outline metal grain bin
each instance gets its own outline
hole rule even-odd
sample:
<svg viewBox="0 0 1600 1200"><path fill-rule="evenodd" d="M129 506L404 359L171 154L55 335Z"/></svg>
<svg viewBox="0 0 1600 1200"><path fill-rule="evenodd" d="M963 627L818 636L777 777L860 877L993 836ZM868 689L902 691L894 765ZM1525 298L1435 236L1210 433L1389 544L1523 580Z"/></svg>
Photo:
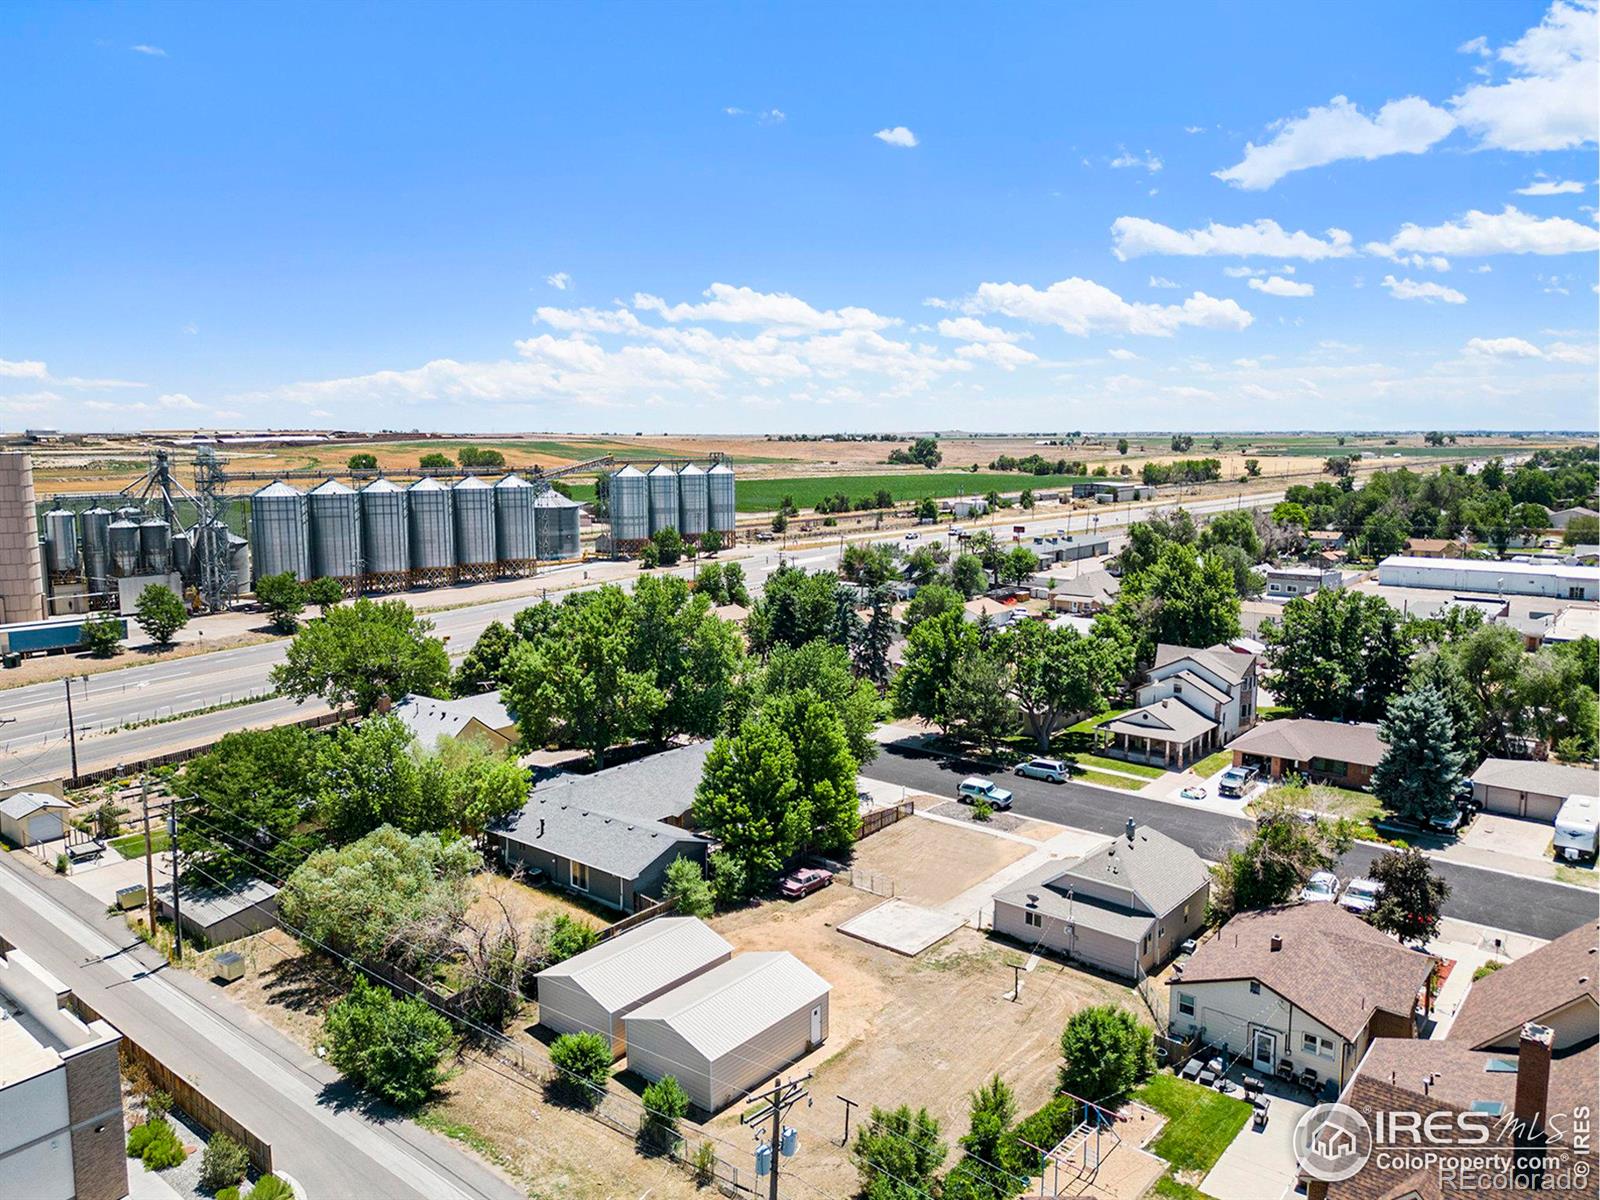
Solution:
<svg viewBox="0 0 1600 1200"><path fill-rule="evenodd" d="M137 575L140 569L140 528L138 522L127 520L117 520L110 524L108 532L112 569L115 575L121 577Z"/></svg>
<svg viewBox="0 0 1600 1200"><path fill-rule="evenodd" d="M354 580L362 574L362 556L360 502L355 490L335 479L327 479L305 496L311 537L311 569L313 577L326 577L338 580Z"/></svg>
<svg viewBox="0 0 1600 1200"><path fill-rule="evenodd" d="M502 564L529 563L537 557L534 486L519 475L510 473L494 485L496 544L496 558Z"/></svg>
<svg viewBox="0 0 1600 1200"><path fill-rule="evenodd" d="M379 478L366 485L359 493L362 550L365 557L364 569L368 576L403 577L410 569L407 492L389 479Z"/></svg>
<svg viewBox="0 0 1600 1200"><path fill-rule="evenodd" d="M267 485L251 496L250 513L251 558L255 580L288 572L303 582L310 579L310 545L308 513L304 494L279 479Z"/></svg>
<svg viewBox="0 0 1600 1200"><path fill-rule="evenodd" d="M613 473L610 478L608 503L613 540L620 543L643 541L651 534L649 483L645 475L631 464Z"/></svg>
<svg viewBox="0 0 1600 1200"><path fill-rule="evenodd" d="M659 464L646 475L649 490L650 522L649 526L651 536L667 528L676 528L679 517L677 476L673 469L665 464Z"/></svg>
<svg viewBox="0 0 1600 1200"><path fill-rule="evenodd" d="M477 476L469 476L456 483L452 490L455 530L455 561L459 567L472 568L489 566L495 563L497 554L494 492L492 486Z"/></svg>
<svg viewBox="0 0 1600 1200"><path fill-rule="evenodd" d="M165 574L170 570L171 554L171 526L164 520L150 517L140 524L140 543L142 568L146 574Z"/></svg>
<svg viewBox="0 0 1600 1200"><path fill-rule="evenodd" d="M47 512L44 518L44 535L46 542L48 570L54 574L76 572L80 565L77 523L72 512L57 507Z"/></svg>
<svg viewBox="0 0 1600 1200"><path fill-rule="evenodd" d="M710 528L719 532L733 532L736 524L735 478L733 469L726 462L719 462L710 468L706 475Z"/></svg>
<svg viewBox="0 0 1600 1200"><path fill-rule="evenodd" d="M542 491L535 501L538 558L542 560L569 560L581 557L580 505L552 489Z"/></svg>
<svg viewBox="0 0 1600 1200"><path fill-rule="evenodd" d="M172 535L171 542L172 570L186 580L193 579L196 563L193 548L194 535L190 531L180 531Z"/></svg>
<svg viewBox="0 0 1600 1200"><path fill-rule="evenodd" d="M233 578L235 589L239 591L247 590L250 585L252 556L248 540L230 532L228 536L229 552L229 569Z"/></svg>
<svg viewBox="0 0 1600 1200"><path fill-rule="evenodd" d="M679 512L678 531L686 537L699 537L709 529L709 504L706 471L693 464L688 464L678 474Z"/></svg>
<svg viewBox="0 0 1600 1200"><path fill-rule="evenodd" d="M110 537L111 513L103 507L96 507L79 514L79 518L85 574L96 587L110 576L111 562Z"/></svg>
<svg viewBox="0 0 1600 1200"><path fill-rule="evenodd" d="M452 497L450 490L435 479L425 478L410 485L406 491L411 567L414 572L452 572L456 561Z"/></svg>

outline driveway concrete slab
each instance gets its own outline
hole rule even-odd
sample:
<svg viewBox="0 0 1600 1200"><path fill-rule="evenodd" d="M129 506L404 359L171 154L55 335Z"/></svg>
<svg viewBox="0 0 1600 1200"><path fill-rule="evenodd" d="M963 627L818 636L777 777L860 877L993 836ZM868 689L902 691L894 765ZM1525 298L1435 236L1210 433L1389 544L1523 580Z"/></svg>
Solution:
<svg viewBox="0 0 1600 1200"><path fill-rule="evenodd" d="M890 899L838 926L839 932L913 958L962 926L962 919L939 910L912 904L901 899Z"/></svg>
<svg viewBox="0 0 1600 1200"><path fill-rule="evenodd" d="M1267 1128L1257 1131L1248 1122L1218 1160L1202 1182L1200 1191L1216 1200L1276 1200L1294 1193L1298 1168L1293 1149L1294 1127L1311 1106L1278 1097L1271 1097Z"/></svg>

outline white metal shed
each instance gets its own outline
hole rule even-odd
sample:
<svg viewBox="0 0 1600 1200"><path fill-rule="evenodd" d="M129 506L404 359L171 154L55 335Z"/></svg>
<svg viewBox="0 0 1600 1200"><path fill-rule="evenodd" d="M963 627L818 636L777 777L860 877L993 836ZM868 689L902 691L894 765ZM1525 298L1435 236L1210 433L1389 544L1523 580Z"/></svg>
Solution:
<svg viewBox="0 0 1600 1200"><path fill-rule="evenodd" d="M65 837L64 815L71 807L65 800L52 795L36 792L19 792L0 801L0 835L21 848Z"/></svg>
<svg viewBox="0 0 1600 1200"><path fill-rule="evenodd" d="M745 953L642 1005L625 1016L629 1069L652 1082L673 1074L698 1109L712 1113L741 1098L787 1066L822 1044L828 1033L830 985L796 957L785 951Z"/></svg>
<svg viewBox="0 0 1600 1200"><path fill-rule="evenodd" d="M558 1033L597 1032L608 1038L617 1057L626 1050L622 1016L689 979L730 960L733 947L696 917L661 917L643 923L581 954L537 974L541 1024Z"/></svg>

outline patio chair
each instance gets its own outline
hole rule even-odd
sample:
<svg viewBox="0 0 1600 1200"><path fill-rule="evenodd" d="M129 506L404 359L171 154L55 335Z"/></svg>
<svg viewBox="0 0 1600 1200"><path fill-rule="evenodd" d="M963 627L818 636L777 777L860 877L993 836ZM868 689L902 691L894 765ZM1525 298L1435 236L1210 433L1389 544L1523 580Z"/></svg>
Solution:
<svg viewBox="0 0 1600 1200"><path fill-rule="evenodd" d="M1300 1072L1299 1081L1304 1087L1314 1093L1318 1090L1319 1084L1318 1072L1314 1069L1307 1067Z"/></svg>
<svg viewBox="0 0 1600 1200"><path fill-rule="evenodd" d="M1294 1076L1294 1070L1292 1062L1288 1059L1284 1059L1279 1062L1275 1071L1277 1078L1286 1082L1293 1082Z"/></svg>

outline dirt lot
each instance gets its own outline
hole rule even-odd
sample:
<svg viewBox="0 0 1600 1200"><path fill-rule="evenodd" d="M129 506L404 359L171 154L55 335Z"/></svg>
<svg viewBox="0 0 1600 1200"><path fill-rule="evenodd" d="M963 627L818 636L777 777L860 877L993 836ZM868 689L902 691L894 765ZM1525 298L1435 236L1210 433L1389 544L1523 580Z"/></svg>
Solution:
<svg viewBox="0 0 1600 1200"><path fill-rule="evenodd" d="M885 895L892 880L894 895L915 904L939 906L1030 851L1028 845L931 820L907 818L875 834L858 844L851 866L860 877L873 877L873 890Z"/></svg>

